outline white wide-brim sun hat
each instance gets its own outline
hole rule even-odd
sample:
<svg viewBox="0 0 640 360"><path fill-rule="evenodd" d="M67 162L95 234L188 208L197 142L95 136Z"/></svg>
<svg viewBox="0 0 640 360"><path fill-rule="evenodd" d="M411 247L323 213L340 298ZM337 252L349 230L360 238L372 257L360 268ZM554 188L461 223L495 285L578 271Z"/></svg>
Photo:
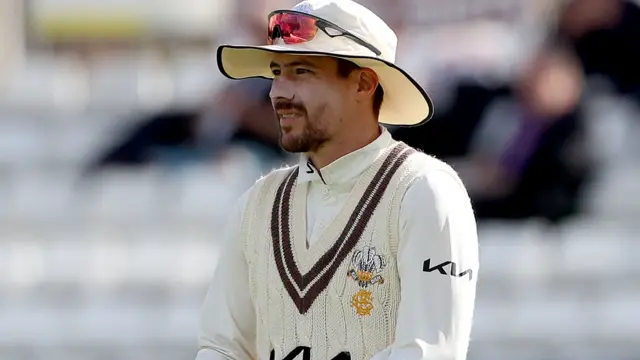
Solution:
<svg viewBox="0 0 640 360"><path fill-rule="evenodd" d="M332 23L353 34L378 49L382 54L376 55L372 50L345 36L330 37L321 29L312 40L303 43L293 44L275 43L273 45L253 46L223 45L217 49L218 67L223 75L232 79L244 79L257 77L271 79L273 75L270 66L273 56L278 53L311 56L327 56L346 59L364 68L369 68L376 72L384 92L384 98L380 109L379 122L384 124L400 126L410 126L419 125L429 120L433 113L432 101L422 87L406 72L394 64L398 39L393 30L381 19L367 8L351 0L308 0L297 4L291 11L306 13Z"/></svg>

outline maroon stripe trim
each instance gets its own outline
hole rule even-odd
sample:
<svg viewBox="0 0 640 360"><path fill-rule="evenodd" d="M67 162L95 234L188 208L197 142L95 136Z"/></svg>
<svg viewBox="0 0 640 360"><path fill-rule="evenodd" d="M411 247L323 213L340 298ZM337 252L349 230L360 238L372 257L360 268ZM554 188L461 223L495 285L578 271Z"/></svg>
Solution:
<svg viewBox="0 0 640 360"><path fill-rule="evenodd" d="M299 170L295 169L286 184L282 196L280 219L281 219L281 229L279 243L284 254L284 266L294 283L298 285L298 289L302 292L302 288L300 284L302 281L302 276L301 276L293 256L293 242L287 240L291 238L290 208L291 204L291 198Z"/></svg>
<svg viewBox="0 0 640 360"><path fill-rule="evenodd" d="M332 246L313 266L310 271L302 275L294 259L290 229L290 204L298 169L293 170L282 182L278 188L272 210L271 231L275 260L283 284L301 314L306 313L320 293L326 288L340 265L355 246L363 233L389 184L396 171L415 150L411 149L402 153L408 147L403 144L398 144L385 159L380 168L376 173L349 219L339 238ZM319 275L321 277L312 284Z"/></svg>
<svg viewBox="0 0 640 360"><path fill-rule="evenodd" d="M374 190L376 190L384 192L385 188L378 186L382 177L389 166L405 148L398 144L391 152L384 161L382 165L368 186L343 230L339 236L338 240L334 244L319 260L308 273L303 276L303 283L307 286L326 266L331 265L330 263L347 238L357 220L367 213L367 209L371 204L371 202L367 203L370 197L374 195ZM285 241L291 241L291 239L285 239ZM340 261L343 259L336 259Z"/></svg>
<svg viewBox="0 0 640 360"><path fill-rule="evenodd" d="M291 178L297 178L298 168L295 168L285 179L280 185L276 193L276 196L272 207L271 226L272 245L273 245L274 256L277 268L283 284L291 299L296 299L298 296L297 292L292 282L290 281L284 265L283 259L280 230L281 230L281 226L280 222L282 219L281 212L282 200L282 196L286 186Z"/></svg>
<svg viewBox="0 0 640 360"><path fill-rule="evenodd" d="M314 283L302 299L301 306L297 307L302 314L307 312L315 300L326 288L342 263L346 259L348 255L354 248L360 239L381 199L385 191L396 171L413 151L407 151L395 162L392 168L383 179L378 190L374 193L370 204L364 212L361 218L355 225L355 229L346 241L345 245L340 250L335 260L330 264L330 268Z"/></svg>

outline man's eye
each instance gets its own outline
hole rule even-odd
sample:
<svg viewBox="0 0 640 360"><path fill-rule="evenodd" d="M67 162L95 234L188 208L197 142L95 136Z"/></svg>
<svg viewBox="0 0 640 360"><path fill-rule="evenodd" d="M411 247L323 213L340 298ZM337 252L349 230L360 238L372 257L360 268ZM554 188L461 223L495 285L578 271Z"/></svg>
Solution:
<svg viewBox="0 0 640 360"><path fill-rule="evenodd" d="M276 76L280 75L281 72L280 69L272 69L272 73L275 77Z"/></svg>
<svg viewBox="0 0 640 360"><path fill-rule="evenodd" d="M297 68L296 70L296 74L309 74L313 72L307 69L301 68Z"/></svg>

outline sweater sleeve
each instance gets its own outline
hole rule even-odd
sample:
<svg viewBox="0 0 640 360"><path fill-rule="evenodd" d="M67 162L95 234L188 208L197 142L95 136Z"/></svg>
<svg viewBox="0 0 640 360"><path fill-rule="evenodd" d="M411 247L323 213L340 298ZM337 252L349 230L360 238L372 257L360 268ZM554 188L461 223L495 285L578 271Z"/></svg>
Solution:
<svg viewBox="0 0 640 360"><path fill-rule="evenodd" d="M230 217L224 237L224 242L214 276L203 305L201 315L201 329L198 343L199 347L196 360L252 360L257 358L255 341L256 321L248 284L248 271L245 256L242 247L241 230L243 215L248 200L249 190L238 201Z"/></svg>
<svg viewBox="0 0 640 360"><path fill-rule="evenodd" d="M400 240L398 254L398 268L401 281L401 299L399 307L395 341L391 346L374 356L372 360L466 360L474 309L477 273L479 264L476 224L470 200L464 187L453 170L438 169L422 175L409 186L401 204L399 226Z"/></svg>

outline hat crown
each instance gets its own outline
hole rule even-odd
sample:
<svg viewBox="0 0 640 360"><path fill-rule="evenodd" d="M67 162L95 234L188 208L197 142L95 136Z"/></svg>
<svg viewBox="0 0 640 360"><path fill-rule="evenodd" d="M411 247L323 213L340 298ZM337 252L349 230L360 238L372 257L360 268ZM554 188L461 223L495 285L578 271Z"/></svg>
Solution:
<svg viewBox="0 0 640 360"><path fill-rule="evenodd" d="M351 0L305 0L295 5L292 10L309 14L328 21L344 29L377 48L381 53L378 57L389 62L395 62L397 44L398 40L394 31L378 16L370 10L362 5Z"/></svg>

